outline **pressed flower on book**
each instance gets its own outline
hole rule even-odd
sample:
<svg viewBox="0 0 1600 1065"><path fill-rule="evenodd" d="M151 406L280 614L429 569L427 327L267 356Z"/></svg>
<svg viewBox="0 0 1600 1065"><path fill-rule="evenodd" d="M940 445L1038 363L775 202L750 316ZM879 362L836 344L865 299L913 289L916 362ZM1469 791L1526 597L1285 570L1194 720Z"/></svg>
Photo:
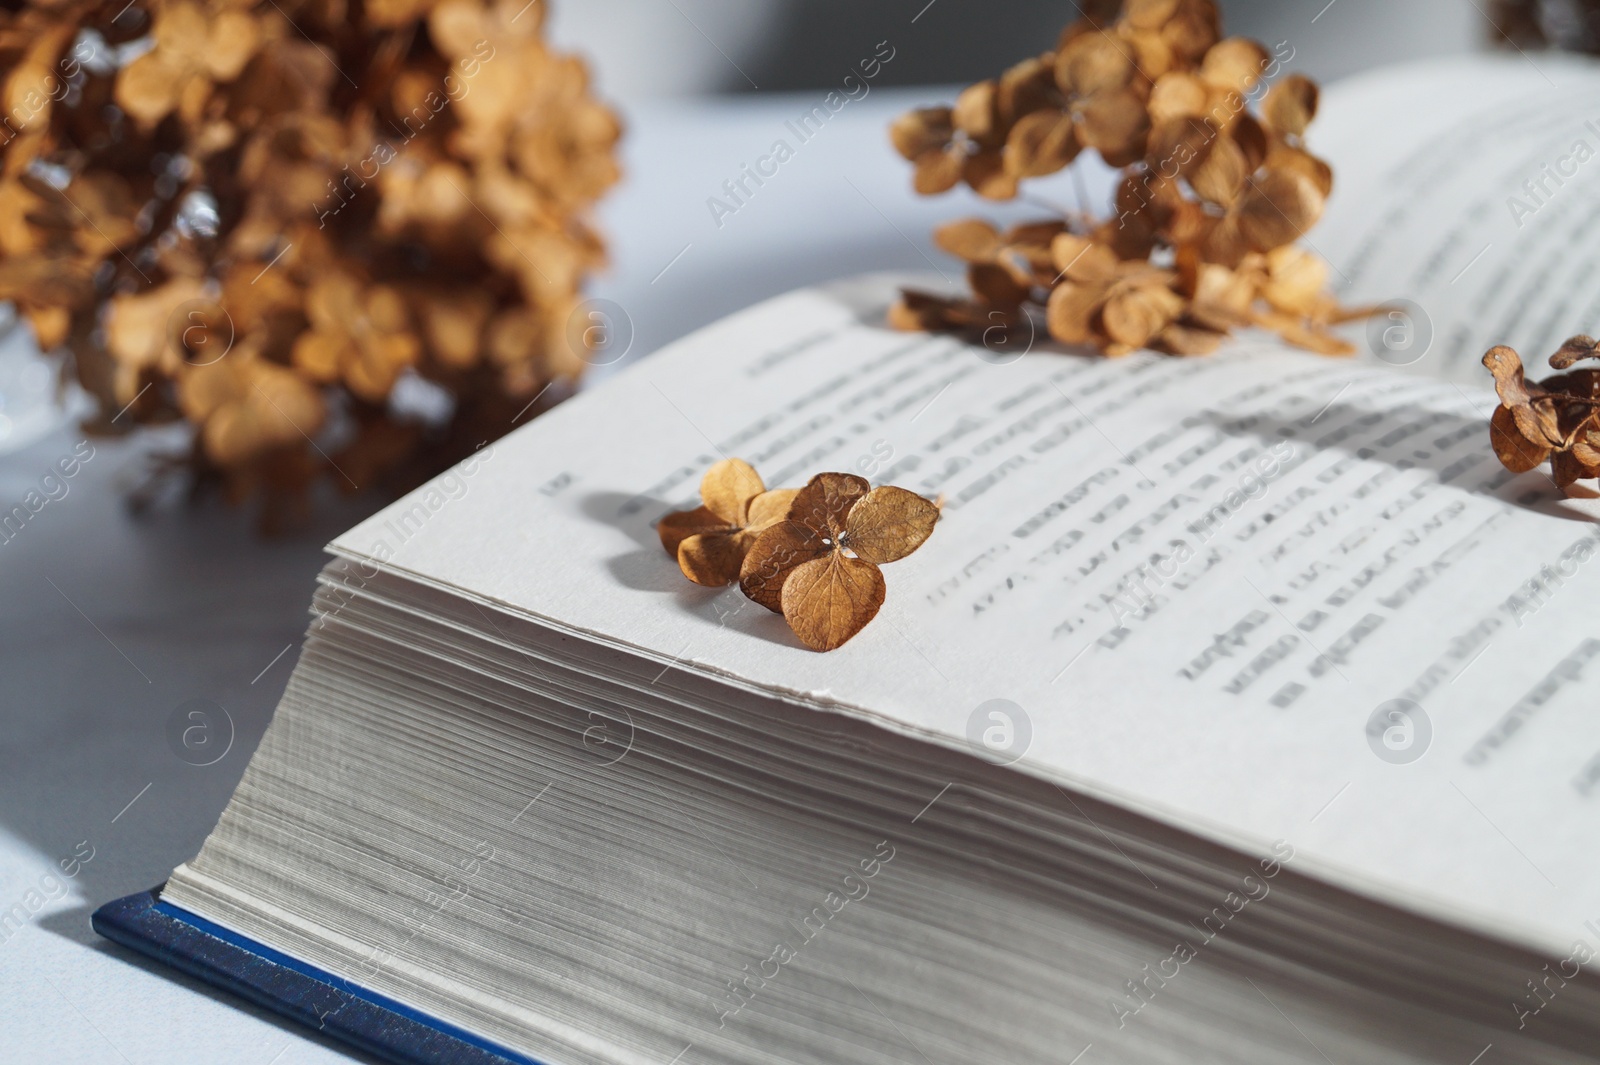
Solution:
<svg viewBox="0 0 1600 1065"><path fill-rule="evenodd" d="M1487 352L1482 361L1493 376L1501 405L1494 410L1490 425L1491 444L1504 467L1515 473L1529 472L1549 460L1555 485L1569 495L1579 480L1600 478L1600 368L1571 369L1577 362L1600 358L1600 342L1584 334L1569 338L1549 359L1551 368L1567 371L1534 383L1526 380L1523 365L1515 349L1498 345Z"/></svg>
<svg viewBox="0 0 1600 1065"><path fill-rule="evenodd" d="M755 470L741 459L729 458L710 467L701 484L702 507L665 515L657 525L661 543L692 582L715 587L737 582L747 598L783 616L799 640L812 650L827 651L843 645L874 618L886 599L886 584L880 566L909 556L929 538L940 515L938 504L894 485L874 488L863 477L842 473L820 473L799 489L768 490Z"/></svg>

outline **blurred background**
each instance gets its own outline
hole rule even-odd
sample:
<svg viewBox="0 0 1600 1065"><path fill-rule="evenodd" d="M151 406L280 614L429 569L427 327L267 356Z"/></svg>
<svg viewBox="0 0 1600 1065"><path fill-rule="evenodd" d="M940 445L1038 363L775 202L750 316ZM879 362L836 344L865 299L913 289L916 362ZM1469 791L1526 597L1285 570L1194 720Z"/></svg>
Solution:
<svg viewBox="0 0 1600 1065"><path fill-rule="evenodd" d="M964 84L992 76L1020 58L1042 50L1060 28L1078 16L1079 6L1067 0L674 0L571 0L553 5L550 27L555 40L592 58L602 94L625 106L655 99L709 94L794 91L834 85L877 40L890 39L903 46L881 83L888 85ZM1576 0L1530 5L1471 0L1220 0L1227 32L1273 44L1287 40L1296 48L1297 65L1328 81L1396 61L1477 50L1488 46L1491 9L1544 7L1532 16L1535 28L1541 19L1552 36L1564 34L1584 5Z"/></svg>

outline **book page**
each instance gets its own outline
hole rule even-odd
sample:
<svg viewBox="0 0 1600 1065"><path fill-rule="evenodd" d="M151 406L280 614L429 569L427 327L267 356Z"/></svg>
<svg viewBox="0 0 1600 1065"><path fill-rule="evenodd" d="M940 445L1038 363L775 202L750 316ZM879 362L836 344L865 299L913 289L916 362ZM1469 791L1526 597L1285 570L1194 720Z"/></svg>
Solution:
<svg viewBox="0 0 1600 1065"><path fill-rule="evenodd" d="M1536 378L1548 372L1544 360L1570 335L1600 331L1600 84L1600 68L1591 59L1514 52L1500 57L1442 60L1371 74L1334 86L1309 134L1312 148L1335 163L1336 183L1326 216L1307 241L1331 263L1341 297L1350 304L1391 302L1390 310L1358 333L1366 359L1463 383L1487 380L1480 358L1495 343L1515 346Z"/></svg>
<svg viewBox="0 0 1600 1065"><path fill-rule="evenodd" d="M1592 944L1600 867L1588 846L1600 817L1600 726L1591 709L1600 645L1587 602L1595 587L1596 505L1562 499L1544 473L1508 475L1488 447L1489 390L1294 352L1249 336L1213 358L1082 358L1037 343L1027 355L883 328L892 282L881 277L783 296L706 329L544 416L339 538L335 550L659 660L665 685L677 670L705 671L795 699L798 712L846 712L1092 793L1232 845L1267 854L1274 839L1293 842L1297 866L1380 898L1564 956L1578 937ZM696 506L700 475L724 455L750 460L771 486L798 485L821 470L847 471L944 499L943 518L925 547L886 568L887 602L876 619L846 646L825 656L802 649L780 618L729 590L691 586L659 546L653 525L665 512ZM1383 289L1409 278L1402 262L1364 282ZM1376 197L1363 218L1392 209Z"/></svg>

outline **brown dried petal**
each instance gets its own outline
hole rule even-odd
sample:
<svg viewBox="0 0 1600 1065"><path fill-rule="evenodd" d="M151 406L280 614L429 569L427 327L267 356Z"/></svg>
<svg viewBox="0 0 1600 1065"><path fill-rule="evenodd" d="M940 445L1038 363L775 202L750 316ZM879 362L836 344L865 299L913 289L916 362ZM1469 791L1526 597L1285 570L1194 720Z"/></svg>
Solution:
<svg viewBox="0 0 1600 1065"><path fill-rule="evenodd" d="M1270 63L1266 49L1257 42L1244 38L1229 38L1214 45L1206 52L1199 75L1207 84L1219 90L1246 95L1255 86Z"/></svg>
<svg viewBox="0 0 1600 1065"><path fill-rule="evenodd" d="M955 131L950 107L935 107L914 110L897 117L890 127L890 139L897 152L909 161L915 161L929 151L942 149L949 143Z"/></svg>
<svg viewBox="0 0 1600 1065"><path fill-rule="evenodd" d="M1497 392L1503 404L1508 407L1526 404L1534 394L1527 387L1523 365L1517 352L1507 345L1496 345L1483 356L1482 363L1495 379Z"/></svg>
<svg viewBox="0 0 1600 1065"><path fill-rule="evenodd" d="M969 286L976 297L984 303L1005 309L1015 309L1029 297L1027 282L1019 282L1007 267L990 264L972 264L966 269Z"/></svg>
<svg viewBox="0 0 1600 1065"><path fill-rule="evenodd" d="M245 11L237 9L225 9L212 16L204 59L205 68L211 77L219 81L230 82L237 78L260 44L259 26L255 18Z"/></svg>
<svg viewBox="0 0 1600 1065"><path fill-rule="evenodd" d="M331 383L339 379L341 365L347 360L350 345L342 334L318 331L307 331L299 336L294 343L291 354L292 364L309 378L320 383Z"/></svg>
<svg viewBox="0 0 1600 1065"><path fill-rule="evenodd" d="M993 261L1001 245L999 232L989 223L976 219L964 219L942 225L933 231L934 244L945 252L971 263L989 263Z"/></svg>
<svg viewBox="0 0 1600 1065"><path fill-rule="evenodd" d="M1015 198L1018 190L1018 179L1006 171L1003 159L999 151L984 151L968 157L963 165L963 176L967 182L979 195L992 200L1009 200Z"/></svg>
<svg viewBox="0 0 1600 1065"><path fill-rule="evenodd" d="M881 571L872 563L833 552L826 557L807 562L794 569L782 586L782 611L792 630L804 645L816 651L830 651L844 644L872 620L884 602L886 589Z"/></svg>
<svg viewBox="0 0 1600 1065"><path fill-rule="evenodd" d="M1309 317L1314 315L1327 298L1325 294L1328 270L1326 263L1316 255L1297 245L1287 245L1268 253L1268 276L1261 288L1262 295L1276 308Z"/></svg>
<svg viewBox="0 0 1600 1065"><path fill-rule="evenodd" d="M1067 113L1051 109L1035 111L1018 121L1012 129L1002 153L1007 172L1017 177L1033 177L1044 176L1061 170L1075 159L1080 149L1074 123Z"/></svg>
<svg viewBox="0 0 1600 1065"><path fill-rule="evenodd" d="M750 501L765 491L764 483L754 469L742 459L726 458L712 465L703 477L700 488L703 505L731 526L744 526Z"/></svg>
<svg viewBox="0 0 1600 1065"><path fill-rule="evenodd" d="M1247 169L1253 173L1265 163L1269 153L1269 139L1265 128L1252 116L1247 113L1239 115L1229 127L1228 134L1240 147L1247 161Z"/></svg>
<svg viewBox="0 0 1600 1065"><path fill-rule="evenodd" d="M1060 90L1071 95L1084 96L1126 89L1138 72L1126 47L1108 32L1092 32L1078 37L1061 49L1056 58L1055 77Z"/></svg>
<svg viewBox="0 0 1600 1065"><path fill-rule="evenodd" d="M1238 205L1238 222L1241 234L1254 250L1267 251L1298 240L1320 217L1326 199L1309 178L1297 173L1269 170L1258 180L1253 180Z"/></svg>
<svg viewBox="0 0 1600 1065"><path fill-rule="evenodd" d="M676 557L683 574L694 583L710 587L722 587L739 579L742 564L755 537L752 533L742 531L701 533L687 537L678 546Z"/></svg>
<svg viewBox="0 0 1600 1065"><path fill-rule="evenodd" d="M912 290L902 290L901 298L888 309L888 323L892 328L908 331L931 331L947 329L966 329L986 322L982 311L974 301L942 297Z"/></svg>
<svg viewBox="0 0 1600 1065"><path fill-rule="evenodd" d="M1503 406L1496 408L1491 418L1490 429L1491 442L1497 456L1505 467L1515 473L1527 472L1539 466L1550 455L1550 449L1530 441L1520 430L1511 411Z"/></svg>
<svg viewBox="0 0 1600 1065"><path fill-rule="evenodd" d="M1593 338L1586 335L1576 335L1564 341L1560 349L1549 358L1549 365L1556 369L1565 369L1580 361L1593 358L1600 358L1597 348L1600 344Z"/></svg>
<svg viewBox="0 0 1600 1065"><path fill-rule="evenodd" d="M1348 342L1296 315L1270 310L1252 313L1251 318L1254 324L1274 332L1288 343L1323 355L1340 356L1354 354L1355 348Z"/></svg>
<svg viewBox="0 0 1600 1065"><path fill-rule="evenodd" d="M458 290L425 295L420 301L420 315L429 347L437 359L454 369L465 369L474 364L481 354L483 329L494 309L492 299L487 293L469 290Z"/></svg>
<svg viewBox="0 0 1600 1065"><path fill-rule="evenodd" d="M1225 333L1213 329L1176 323L1164 328L1158 338L1158 345L1161 349L1180 356L1189 356L1210 354L1217 350Z"/></svg>
<svg viewBox="0 0 1600 1065"><path fill-rule="evenodd" d="M997 108L1002 123L1011 124L1036 111L1049 106L1057 94L1052 65L1054 57L1048 53L1043 57L1031 57L1016 64L1005 72L998 81Z"/></svg>
<svg viewBox="0 0 1600 1065"><path fill-rule="evenodd" d="M1091 327L1093 315L1099 307L1104 290L1102 286L1079 284L1068 280L1056 286L1048 299L1046 313L1048 331L1052 337L1064 343L1073 344L1087 343L1094 339Z"/></svg>
<svg viewBox="0 0 1600 1065"><path fill-rule="evenodd" d="M1074 234L1062 233L1052 240L1051 253L1054 264L1063 277L1075 282L1088 283L1108 280L1116 276L1118 265L1117 257L1110 248Z"/></svg>
<svg viewBox="0 0 1600 1065"><path fill-rule="evenodd" d="M1567 494L1570 486L1580 479L1594 477L1595 473L1570 452L1557 451L1550 458L1553 479L1557 487Z"/></svg>
<svg viewBox="0 0 1600 1065"><path fill-rule="evenodd" d="M1118 35L1131 46L1137 66L1146 79L1153 81L1171 72L1187 66L1160 33L1126 30Z"/></svg>
<svg viewBox="0 0 1600 1065"><path fill-rule="evenodd" d="M786 518L794 499L798 493L799 489L777 489L763 492L750 501L745 522L746 529L758 532Z"/></svg>
<svg viewBox="0 0 1600 1065"><path fill-rule="evenodd" d="M1530 386L1530 391L1536 395L1558 393L1562 395L1590 399L1600 399L1600 369L1582 369L1554 375L1535 385Z"/></svg>
<svg viewBox="0 0 1600 1065"><path fill-rule="evenodd" d="M1055 267L1048 243L1042 245L1024 244L1009 245L1001 249L997 262L1017 285L1025 288L1037 285L1049 285L1056 279L1058 272Z"/></svg>
<svg viewBox="0 0 1600 1065"><path fill-rule="evenodd" d="M1215 140L1204 160L1188 175L1191 186L1205 201L1227 207L1237 201L1252 170L1243 150L1230 136L1222 136Z"/></svg>
<svg viewBox="0 0 1600 1065"><path fill-rule="evenodd" d="M1213 45L1219 40L1219 18L1215 4L1202 1L1180 6L1171 19L1162 26L1160 32L1163 39L1178 56L1188 61L1198 60Z"/></svg>
<svg viewBox="0 0 1600 1065"><path fill-rule="evenodd" d="M964 176L967 153L959 146L953 145L945 149L933 150L925 153L917 159L913 174L913 188L920 195L935 195L951 190Z"/></svg>
<svg viewBox="0 0 1600 1065"><path fill-rule="evenodd" d="M1218 138L1218 131L1207 119L1195 117L1183 117L1155 123L1147 140L1147 162L1150 170L1140 179L1152 192L1169 185L1175 178L1186 177L1206 160Z"/></svg>
<svg viewBox="0 0 1600 1065"><path fill-rule="evenodd" d="M841 473L824 473L814 476L797 494L788 512L788 521L803 525L828 540L836 542L845 529L847 516L852 507L870 491L870 484L863 477Z"/></svg>
<svg viewBox="0 0 1600 1065"><path fill-rule="evenodd" d="M1182 0L1126 0L1123 18L1132 27L1143 30L1158 30L1171 19L1181 5Z"/></svg>
<svg viewBox="0 0 1600 1065"><path fill-rule="evenodd" d="M1324 161L1309 153L1277 140L1269 141L1266 163L1269 169L1276 171L1291 171L1299 173L1310 179L1324 197L1331 195L1333 184L1333 173L1331 167Z"/></svg>
<svg viewBox="0 0 1600 1065"><path fill-rule="evenodd" d="M152 127L175 108L180 94L189 76L187 71L171 64L161 52L153 51L138 57L118 72L114 90L114 99L118 105L144 127Z"/></svg>
<svg viewBox="0 0 1600 1065"><path fill-rule="evenodd" d="M1133 349L1143 348L1170 323L1182 309L1182 301L1167 289L1137 288L1109 299L1102 311L1105 330L1112 339Z"/></svg>
<svg viewBox="0 0 1600 1065"><path fill-rule="evenodd" d="M677 558L679 546L690 537L711 532L730 532L735 529L706 507L702 506L692 510L673 512L663 516L657 523L657 532L663 547L670 556Z"/></svg>
<svg viewBox="0 0 1600 1065"><path fill-rule="evenodd" d="M992 81L983 81L968 87L958 97L952 115L954 126L980 145L998 146L1004 132L997 129L996 98L996 84Z"/></svg>
<svg viewBox="0 0 1600 1065"><path fill-rule="evenodd" d="M1003 242L1009 245L1020 245L1039 248L1047 250L1054 237L1066 230L1066 224L1058 219L1033 222L1019 223L1006 230L1002 237Z"/></svg>
<svg viewBox="0 0 1600 1065"><path fill-rule="evenodd" d="M1316 84L1302 75L1292 74L1275 84L1262 101L1262 117L1270 129L1280 136L1301 137L1316 114L1320 94Z"/></svg>
<svg viewBox="0 0 1600 1065"><path fill-rule="evenodd" d="M1148 108L1152 122L1157 125L1183 118L1200 118L1206 115L1209 108L1209 93L1206 85L1195 74L1185 71L1173 71L1163 75L1154 83L1148 102Z"/></svg>
<svg viewBox="0 0 1600 1065"><path fill-rule="evenodd" d="M848 515L845 545L860 558L876 564L885 564L905 557L922 545L931 534L941 514L938 506L918 494L893 486L881 486L874 489L858 502Z"/></svg>
<svg viewBox="0 0 1600 1065"><path fill-rule="evenodd" d="M793 521L784 521L773 525L758 535L746 554L740 568L739 579L742 592L751 600L775 612L782 612L782 591L788 576L800 565L835 553L835 546L824 542L824 537L815 530Z"/></svg>
<svg viewBox="0 0 1600 1065"><path fill-rule="evenodd" d="M1081 125L1079 136L1086 145L1100 151L1113 165L1131 153L1135 158L1142 153L1150 126L1148 112L1139 97L1130 91L1098 93L1084 105L1080 113Z"/></svg>

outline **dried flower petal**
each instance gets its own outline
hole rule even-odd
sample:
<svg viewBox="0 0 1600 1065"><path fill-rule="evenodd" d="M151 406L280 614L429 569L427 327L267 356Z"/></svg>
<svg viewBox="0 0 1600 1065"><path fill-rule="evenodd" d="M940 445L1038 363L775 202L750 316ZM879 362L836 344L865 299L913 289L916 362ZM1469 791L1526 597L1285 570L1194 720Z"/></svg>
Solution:
<svg viewBox="0 0 1600 1065"><path fill-rule="evenodd" d="M676 558L681 544L690 537L711 532L732 532L734 527L720 518L707 507L702 506L692 510L668 513L657 522L657 532L663 547L670 556Z"/></svg>
<svg viewBox="0 0 1600 1065"><path fill-rule="evenodd" d="M992 81L984 81L969 87L959 95L951 114L954 126L977 144L990 147L997 146L1001 139L997 135L998 117L996 110L996 84Z"/></svg>
<svg viewBox="0 0 1600 1065"><path fill-rule="evenodd" d="M1316 114L1319 101L1319 90L1314 82L1300 74L1291 74L1275 84L1268 92L1263 101L1263 119L1270 130L1282 136L1300 138Z"/></svg>
<svg viewBox="0 0 1600 1065"><path fill-rule="evenodd" d="M1003 151L1003 158L1007 172L1017 178L1044 176L1061 170L1075 159L1081 147L1073 121L1069 115L1056 110L1040 110L1025 116L1012 129Z"/></svg>
<svg viewBox="0 0 1600 1065"><path fill-rule="evenodd" d="M970 263L992 263L1001 247L1000 234L991 224L975 219L967 219L945 224L933 232L934 243L942 250Z"/></svg>
<svg viewBox="0 0 1600 1065"><path fill-rule="evenodd" d="M700 489L704 506L730 525L743 525L750 501L765 490L762 480L753 468L741 458L726 458L712 465L703 477Z"/></svg>
<svg viewBox="0 0 1600 1065"><path fill-rule="evenodd" d="M742 564L739 576L741 589L748 598L774 612L782 612L782 591L787 578L795 568L807 562L825 557L833 552L833 546L821 532L797 522L782 521L765 530L751 547Z"/></svg>
<svg viewBox="0 0 1600 1065"><path fill-rule="evenodd" d="M1549 364L1552 368L1564 369L1580 361L1593 358L1600 358L1600 342L1586 335L1576 335L1565 341L1557 352L1550 357Z"/></svg>
<svg viewBox="0 0 1600 1065"><path fill-rule="evenodd" d="M867 562L883 564L899 560L916 550L931 534L940 514L939 508L922 496L894 486L882 486L873 489L850 510L846 524L845 546Z"/></svg>
<svg viewBox="0 0 1600 1065"><path fill-rule="evenodd" d="M806 562L795 568L782 588L782 611L791 628L802 643L813 650L826 652L842 646L874 618L885 600L886 587L883 575L876 565L860 559L852 559L838 552L832 552L826 557Z"/></svg>
<svg viewBox="0 0 1600 1065"><path fill-rule="evenodd" d="M1259 182L1253 182L1238 204L1239 231L1252 250L1267 251L1296 241L1315 224L1321 214L1325 198L1308 178L1293 172L1269 171Z"/></svg>
<svg viewBox="0 0 1600 1065"><path fill-rule="evenodd" d="M1525 382L1524 371L1519 357L1513 349L1502 345L1493 348L1484 355L1483 362L1495 379L1497 392L1504 407L1510 410L1520 431L1533 444L1560 448L1566 444L1555 412L1549 404L1534 408L1533 401L1535 397L1544 398L1543 389L1530 389Z"/></svg>
<svg viewBox="0 0 1600 1065"><path fill-rule="evenodd" d="M1502 406L1495 409L1490 426L1491 442L1497 456L1505 467L1513 473L1522 473L1534 469L1549 457L1550 449L1532 442L1523 435L1510 410Z"/></svg>
<svg viewBox="0 0 1600 1065"><path fill-rule="evenodd" d="M908 161L916 161L926 153L943 149L949 145L955 131L951 109L946 106L913 110L897 118L890 128L891 141L896 150Z"/></svg>
<svg viewBox="0 0 1600 1065"><path fill-rule="evenodd" d="M949 190L961 181L964 173L967 155L959 146L953 145L943 149L931 150L918 158L914 172L914 188L920 195L935 195Z"/></svg>
<svg viewBox="0 0 1600 1065"><path fill-rule="evenodd" d="M1229 38L1214 45L1207 51L1201 65L1198 77L1214 88L1244 96L1254 88L1269 64L1270 58L1265 48L1256 42L1245 38Z"/></svg>
<svg viewBox="0 0 1600 1065"><path fill-rule="evenodd" d="M708 586L723 586L739 579L744 558L762 531L783 519L796 493L792 490L766 491L758 473L742 459L729 458L712 465L701 482L702 507L665 515L657 524L657 533L666 552L678 560L681 570L692 582Z"/></svg>
<svg viewBox="0 0 1600 1065"><path fill-rule="evenodd" d="M677 549L676 556L681 570L691 581L705 586L716 587L726 585L736 579L754 535L738 528L730 531L697 534L684 539Z"/></svg>
<svg viewBox="0 0 1600 1065"><path fill-rule="evenodd" d="M824 473L814 477L798 493L789 510L788 520L799 523L817 532L830 542L836 541L844 531L847 516L856 503L870 491L870 484L863 478L852 474Z"/></svg>

